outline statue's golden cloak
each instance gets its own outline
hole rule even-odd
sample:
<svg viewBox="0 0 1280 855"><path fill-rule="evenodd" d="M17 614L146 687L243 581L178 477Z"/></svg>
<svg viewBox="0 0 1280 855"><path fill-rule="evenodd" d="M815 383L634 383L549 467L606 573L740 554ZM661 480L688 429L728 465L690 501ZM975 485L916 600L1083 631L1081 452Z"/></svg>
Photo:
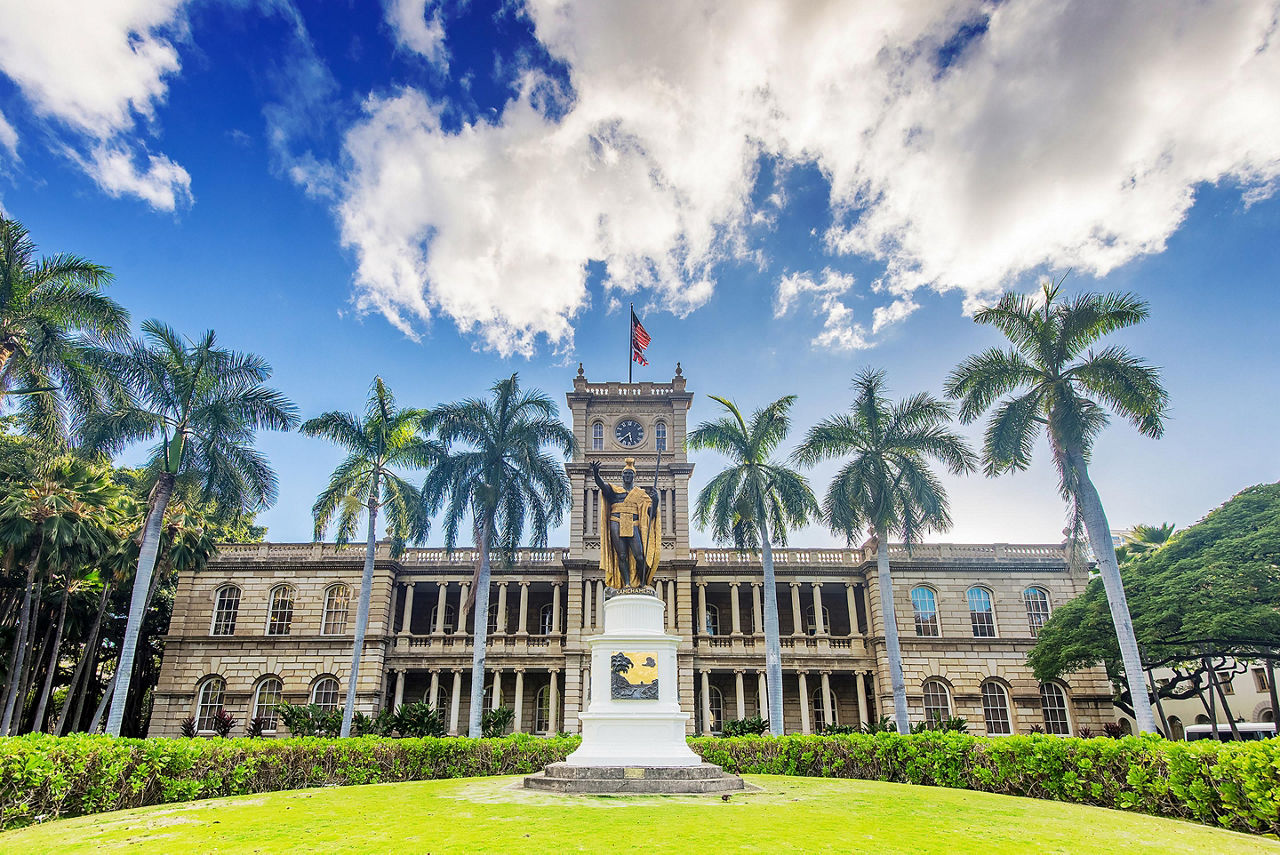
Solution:
<svg viewBox="0 0 1280 855"><path fill-rule="evenodd" d="M628 587L645 587L651 585L659 562L661 542L661 513L656 513L650 520L649 513L652 500L649 494L638 487L633 487L621 501L612 504L602 490L601 495L605 528L601 541L601 554L600 567L604 573L606 586L616 589ZM623 567L619 567L610 542L609 527L616 512L618 516L620 535L626 538L639 531L648 572L647 578L638 579L631 555L626 555Z"/></svg>

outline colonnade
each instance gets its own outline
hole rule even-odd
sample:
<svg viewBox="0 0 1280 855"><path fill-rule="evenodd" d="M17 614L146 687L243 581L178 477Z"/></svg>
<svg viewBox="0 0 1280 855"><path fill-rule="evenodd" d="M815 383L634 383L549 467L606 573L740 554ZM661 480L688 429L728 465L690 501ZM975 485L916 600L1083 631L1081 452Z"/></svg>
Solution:
<svg viewBox="0 0 1280 855"><path fill-rule="evenodd" d="M399 635L410 635L416 588L419 584L436 588L436 601L432 611L434 618L427 633L437 636L467 634L466 625L469 613L465 611L471 582L464 580L456 583L446 580L437 582L404 582L404 595L401 602L400 625ZM564 582L551 583L552 593L550 627L543 627L540 623L532 633L529 629L529 588L535 582L520 580L494 582L497 592L495 608L497 624L490 634L510 634L510 619L508 587L519 585L519 594L515 636L520 637L531 635L560 634L562 630L562 596ZM448 625L448 614L451 607L450 587L457 583L457 606L454 610L456 617L451 629Z"/></svg>
<svg viewBox="0 0 1280 855"><path fill-rule="evenodd" d="M799 703L800 733L808 734L835 723L835 703L838 693L833 690L832 677L847 677L853 681L859 726L870 722L872 713L865 684L865 677L873 672L869 670L848 671L831 669L790 668L784 670L784 687L788 676L795 676L797 691L792 695L783 688L783 705L785 717L791 703ZM733 711L739 720L747 717L749 692L755 692L755 711L763 718L768 719L767 679L764 669L755 669L754 686L750 686L748 675L750 669L703 668L698 670L699 704L704 731L709 722L715 721L712 704L713 674L723 674L731 669L734 675ZM811 691L820 687L821 721L814 721L811 712ZM722 706L720 721L729 716L730 710ZM810 686L810 676L816 677L816 686Z"/></svg>
<svg viewBox="0 0 1280 855"><path fill-rule="evenodd" d="M452 735L466 732L466 724L462 717L462 698L464 684L469 688L471 673L470 668L438 668L420 669L388 668L388 675L395 681L393 709L397 709L405 703L405 690L410 672L430 671L430 683L425 695L428 706L436 710L440 699L440 689L443 679L449 687L448 709L446 718L447 732ZM513 732L523 732L525 695L526 668L488 669L489 709L495 709L504 706L506 682L504 676L507 671L514 672L514 683L510 706L514 712ZM560 682L560 668L535 669L535 673L548 675L548 722L544 732L555 734L560 728L560 710L563 700Z"/></svg>

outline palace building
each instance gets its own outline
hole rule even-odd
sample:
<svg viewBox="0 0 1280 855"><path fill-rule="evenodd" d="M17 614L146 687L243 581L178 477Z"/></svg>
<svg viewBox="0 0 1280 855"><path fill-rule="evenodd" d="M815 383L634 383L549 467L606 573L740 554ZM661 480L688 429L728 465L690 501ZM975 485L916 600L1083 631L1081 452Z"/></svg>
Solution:
<svg viewBox="0 0 1280 855"><path fill-rule="evenodd" d="M579 451L565 467L574 490L568 544L519 552L510 568L494 563L488 625L486 708L503 705L515 709L514 730L531 733L578 732L577 714L589 703L587 638L601 631L605 590L600 566L601 504L588 464L600 460L605 481L617 484L625 457L636 458L637 484L650 486L659 450L664 451L657 479L663 551L655 585L666 606L667 631L682 638L678 654L680 706L692 714L690 732L719 732L725 720L766 714L761 559L732 549L690 547L690 464L683 448L692 395L678 366L670 383L591 383L580 368L567 398ZM972 733L1075 733L1113 720L1110 683L1100 667L1078 672L1059 682L1039 684L1025 662L1038 629L1057 606L1082 593L1088 575L1063 544L944 544L889 548L911 720L964 716ZM286 730L271 710L278 701L340 706L346 691L365 544L267 543L223 546L206 569L179 579L150 726L151 736L176 736L189 716L206 732L219 708L243 722L262 714L281 736ZM858 724L893 712L874 547L840 548L775 548L786 731L816 733L825 723ZM471 549L411 548L395 559L379 544L368 631L357 688L357 709L369 714L387 706L423 700L440 709L451 733L466 732L475 616L462 610L477 558Z"/></svg>

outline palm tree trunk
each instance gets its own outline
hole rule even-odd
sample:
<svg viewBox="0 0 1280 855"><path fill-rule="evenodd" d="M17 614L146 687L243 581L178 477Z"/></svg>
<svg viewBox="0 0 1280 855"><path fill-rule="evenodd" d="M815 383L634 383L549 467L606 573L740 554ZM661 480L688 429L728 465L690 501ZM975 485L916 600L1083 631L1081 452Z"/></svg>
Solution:
<svg viewBox="0 0 1280 855"><path fill-rule="evenodd" d="M68 604L69 594L72 581L69 573L62 597L59 616L54 635L45 678L33 721L33 732L44 732L44 717L56 673ZM69 695L64 701L64 707L69 699Z"/></svg>
<svg viewBox="0 0 1280 855"><path fill-rule="evenodd" d="M889 662L891 684L894 702L895 720L898 732L903 735L910 732L901 650L894 601L894 592L889 560L888 533L883 528L876 531L878 583L884 627L886 651Z"/></svg>
<svg viewBox="0 0 1280 855"><path fill-rule="evenodd" d="M1075 473L1075 498L1094 552L1109 604L1137 724L1141 733L1158 733L1143 676L1144 672L1106 515L1098 493L1088 474L1086 461L1081 450L1068 448L1065 452L1068 465Z"/></svg>
<svg viewBox="0 0 1280 855"><path fill-rule="evenodd" d="M147 516L132 592L130 607L108 714L106 732L113 736L120 736L131 682L136 651L150 593L152 574L157 560L164 517L175 484L175 474L162 471L156 484L154 500Z"/></svg>
<svg viewBox="0 0 1280 855"><path fill-rule="evenodd" d="M375 472L368 507L368 529L366 551L353 645L352 659L340 735L344 738L349 737L353 723L356 692L360 664L367 630L376 553L376 524L378 508L377 502L380 478Z"/></svg>
<svg viewBox="0 0 1280 855"><path fill-rule="evenodd" d="M28 629L31 622L32 602L37 568L44 541L44 529L41 525L36 545L28 561L25 587L22 605L20 611L18 628L14 642L16 646L9 675L9 687L5 702L3 718L0 722L0 735L10 735L14 717L14 711L21 690L26 653Z"/></svg>
<svg viewBox="0 0 1280 855"><path fill-rule="evenodd" d="M766 517L761 513L760 523L764 590L763 617L766 651L766 687L770 733L774 736L782 736L784 731L784 722L779 620L775 570Z"/></svg>
<svg viewBox="0 0 1280 855"><path fill-rule="evenodd" d="M29 645L34 651L34 655L24 677L19 700L14 716L12 733L17 736L25 722L25 704L41 674L45 654L49 647L54 630L53 621L48 622L43 638L38 648L35 647L35 639L41 622L37 620L32 623L32 635L29 641ZM37 598L42 594L38 591Z"/></svg>
<svg viewBox="0 0 1280 855"><path fill-rule="evenodd" d="M483 735L482 719L483 715L490 576L489 542L491 531L491 521L487 518L480 529L477 547L480 554L480 566L472 594L474 601L473 657L469 714L469 737L480 739ZM549 703L555 705L558 699L548 696Z"/></svg>
<svg viewBox="0 0 1280 855"><path fill-rule="evenodd" d="M98 639L111 587L109 583L104 583L93 624L87 637L68 690L68 695L58 722L55 733L59 736L63 735L69 723L73 728L79 720L84 707L84 699L88 692L91 676L91 670L88 666L96 657ZM69 719L68 711L72 709L73 695L75 702L75 711Z"/></svg>

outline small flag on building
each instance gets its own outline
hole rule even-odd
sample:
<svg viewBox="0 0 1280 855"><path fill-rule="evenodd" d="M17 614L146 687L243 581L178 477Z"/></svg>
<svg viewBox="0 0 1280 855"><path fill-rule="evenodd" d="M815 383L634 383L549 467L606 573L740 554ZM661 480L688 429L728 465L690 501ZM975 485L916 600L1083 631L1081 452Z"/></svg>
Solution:
<svg viewBox="0 0 1280 855"><path fill-rule="evenodd" d="M650 336L632 309L631 314L631 338L632 360L645 367L649 364L644 355L644 351L651 342Z"/></svg>

